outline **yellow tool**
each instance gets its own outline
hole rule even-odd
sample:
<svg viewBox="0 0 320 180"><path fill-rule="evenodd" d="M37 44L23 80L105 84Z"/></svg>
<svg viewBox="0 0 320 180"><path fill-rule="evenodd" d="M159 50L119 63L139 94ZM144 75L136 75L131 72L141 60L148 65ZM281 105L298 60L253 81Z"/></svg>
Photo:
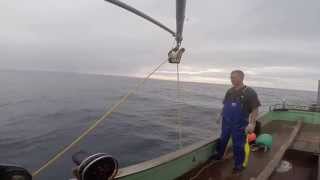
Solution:
<svg viewBox="0 0 320 180"><path fill-rule="evenodd" d="M245 151L245 158L243 163L243 167L247 167L249 159L250 153L250 147L248 139L248 134L246 137L246 142L244 147Z"/></svg>

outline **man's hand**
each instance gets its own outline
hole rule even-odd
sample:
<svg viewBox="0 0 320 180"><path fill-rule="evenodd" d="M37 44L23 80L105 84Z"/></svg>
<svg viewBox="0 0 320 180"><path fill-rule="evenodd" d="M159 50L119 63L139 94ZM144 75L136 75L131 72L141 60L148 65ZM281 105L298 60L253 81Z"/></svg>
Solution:
<svg viewBox="0 0 320 180"><path fill-rule="evenodd" d="M253 109L250 115L249 122L249 123L246 128L245 131L246 129L246 133L250 133L254 132L256 123L256 119L258 115L258 108L254 108L256 109Z"/></svg>
<svg viewBox="0 0 320 180"><path fill-rule="evenodd" d="M249 123L246 128L246 130L245 128L246 133L253 133L255 129L255 124L251 123Z"/></svg>

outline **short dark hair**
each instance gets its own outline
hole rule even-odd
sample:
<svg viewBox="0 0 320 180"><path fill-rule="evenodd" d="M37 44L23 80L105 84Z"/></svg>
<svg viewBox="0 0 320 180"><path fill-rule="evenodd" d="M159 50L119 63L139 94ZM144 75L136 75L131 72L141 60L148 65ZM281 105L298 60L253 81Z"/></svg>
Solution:
<svg viewBox="0 0 320 180"><path fill-rule="evenodd" d="M233 70L231 73L231 74L236 73L239 75L240 75L241 78L244 79L245 75L243 71L239 70Z"/></svg>

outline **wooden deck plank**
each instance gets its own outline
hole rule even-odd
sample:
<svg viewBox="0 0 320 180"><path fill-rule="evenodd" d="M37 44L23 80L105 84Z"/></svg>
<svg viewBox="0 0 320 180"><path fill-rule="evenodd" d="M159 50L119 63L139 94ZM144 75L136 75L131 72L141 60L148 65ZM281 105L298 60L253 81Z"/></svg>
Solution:
<svg viewBox="0 0 320 180"><path fill-rule="evenodd" d="M317 180L317 170L318 172L317 165L317 159L318 157L313 155L312 153L303 152L294 150L288 150L283 159L291 163L292 164L292 168L290 171L282 173L278 173L274 172L269 179L270 180L287 180L285 179L294 180Z"/></svg>
<svg viewBox="0 0 320 180"><path fill-rule="evenodd" d="M301 130L291 148L296 150L305 151L313 153L320 153L320 133L319 128L320 130L320 125L318 124L304 124L304 125Z"/></svg>
<svg viewBox="0 0 320 180"><path fill-rule="evenodd" d="M285 141L284 143L275 154L273 158L271 159L263 170L263 171L258 174L259 175L254 178L250 178L253 180L266 180L270 177L274 170L278 165L285 153L289 147L293 142L301 128L302 122L300 120L294 128L289 137L288 141Z"/></svg>

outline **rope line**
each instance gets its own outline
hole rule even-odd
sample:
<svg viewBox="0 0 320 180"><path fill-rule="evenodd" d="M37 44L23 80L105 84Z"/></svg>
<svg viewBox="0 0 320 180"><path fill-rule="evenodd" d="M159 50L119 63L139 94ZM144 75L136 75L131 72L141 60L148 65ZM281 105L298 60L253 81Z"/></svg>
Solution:
<svg viewBox="0 0 320 180"><path fill-rule="evenodd" d="M233 155L231 154L226 154L224 158L222 159L224 160L214 160L210 162L209 162L205 165L200 168L196 173L194 176L190 177L190 179L188 180L194 180L198 178L203 172L204 171L213 165L228 159L232 158Z"/></svg>
<svg viewBox="0 0 320 180"><path fill-rule="evenodd" d="M202 167L195 175L190 178L190 180L194 180L200 176L202 172L217 162L212 161L212 162L209 163Z"/></svg>
<svg viewBox="0 0 320 180"><path fill-rule="evenodd" d="M126 102L126 101L128 98L130 96L135 92L152 76L161 66L167 62L167 60L166 60L161 63L139 83L138 82L137 86L130 91L124 96L116 103L106 112L99 118L95 120L93 124L88 127L79 137L72 141L72 143L71 143L65 147L54 156L50 159L43 165L37 170L32 173L33 178L35 176L36 176L45 169L52 164L57 160L65 153L69 150L80 141L93 130L105 119L111 115L122 103Z"/></svg>
<svg viewBox="0 0 320 180"><path fill-rule="evenodd" d="M177 111L177 119L178 129L177 127L178 135L178 144L179 148L180 148L184 147L182 145L182 126L181 109L180 104L181 100L180 87L181 89L180 84L180 76L179 69L179 65L178 63L176 67L177 75L177 103L178 101L177 106L178 104Z"/></svg>

